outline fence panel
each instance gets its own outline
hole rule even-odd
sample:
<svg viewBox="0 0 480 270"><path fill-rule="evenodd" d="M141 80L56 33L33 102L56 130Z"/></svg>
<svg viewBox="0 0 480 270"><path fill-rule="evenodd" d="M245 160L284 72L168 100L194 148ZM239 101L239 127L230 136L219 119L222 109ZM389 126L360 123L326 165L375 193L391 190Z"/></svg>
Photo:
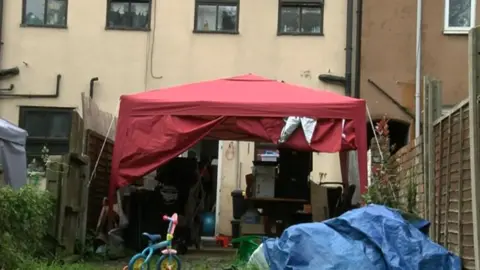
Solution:
<svg viewBox="0 0 480 270"><path fill-rule="evenodd" d="M390 159L394 173L395 181L399 181L401 188L400 195L405 204L407 199L407 190L412 180L416 186L416 212L422 217L428 219L433 218L431 226L434 232L432 239L444 246L462 258L464 265L464 269L475 269L474 234L474 228L472 210L472 190L470 170L470 163L469 102L465 100L457 105L447 114L434 121L431 125L433 136L433 142L425 141L426 136L416 139L396 152ZM426 203L428 196L428 188L423 178L426 166L422 166L424 162L434 165L432 179L434 193L433 204ZM427 152L433 147L433 162L429 162ZM433 213L430 217L427 213Z"/></svg>
<svg viewBox="0 0 480 270"><path fill-rule="evenodd" d="M433 239L461 257L462 257L465 269L475 269L473 239L472 204L472 195L470 169L469 128L469 103L465 100L458 105L447 114L436 120L433 124L435 155L435 172L434 176L435 190L435 210L434 208L435 217L432 225L437 229Z"/></svg>
<svg viewBox="0 0 480 270"><path fill-rule="evenodd" d="M85 191L87 179L86 171L88 173L89 159L76 153L70 153L63 156L56 156L52 157L51 161L47 166L47 189L56 197L56 211L49 230L50 235L54 237L64 248L62 256L74 255L76 239L80 239L84 245L84 241L86 232L83 227L86 201L83 195Z"/></svg>
<svg viewBox="0 0 480 270"><path fill-rule="evenodd" d="M475 269L473 236L472 195L470 168L469 127L469 103L465 101L458 105L448 114L436 120L433 124L433 135L434 141L429 143L425 149L421 138L411 142L396 153L390 158L394 168L396 181L400 181L402 199L406 200L407 191L410 181L414 181L417 188L416 200L417 212L420 216L428 219L427 212L433 212L432 226L435 233L432 237L435 241L462 257L465 269ZM433 179L435 195L433 207L425 208L427 191L423 177L423 162L428 161L423 158L428 147L434 147Z"/></svg>
<svg viewBox="0 0 480 270"><path fill-rule="evenodd" d="M113 150L113 141L104 137L100 134L91 130L87 130L87 154L91 161L91 172L93 172L95 164L98 161L93 177L90 183L89 190L88 210L87 227L92 230L95 230L100 213L103 206L103 199L108 196L112 156ZM100 153L101 150L104 143L103 151Z"/></svg>
<svg viewBox="0 0 480 270"><path fill-rule="evenodd" d="M96 228L98 219L103 206L103 199L108 196L109 183L111 167L111 162L113 150L113 144L116 132L117 117L110 113L103 111L99 107L89 96L82 93L82 103L84 126L85 135L84 136L84 153L90 158L91 162L90 171L93 175L90 183L88 197L88 208L87 227L92 230Z"/></svg>

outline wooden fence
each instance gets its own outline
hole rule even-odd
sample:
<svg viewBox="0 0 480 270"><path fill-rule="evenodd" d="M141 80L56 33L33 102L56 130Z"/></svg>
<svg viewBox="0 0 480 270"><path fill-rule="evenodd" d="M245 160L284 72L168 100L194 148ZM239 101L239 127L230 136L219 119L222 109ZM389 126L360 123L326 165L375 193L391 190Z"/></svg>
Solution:
<svg viewBox="0 0 480 270"><path fill-rule="evenodd" d="M480 187L478 183L478 170L480 170L480 110L479 106L480 98L480 27L474 27L469 34L469 62L469 97L457 105L447 114L440 116L441 106L441 84L427 78L424 84L424 130L423 136L424 144L424 177L428 190L425 194L428 204L428 218L432 222L431 235L433 239L458 255L462 258L464 269L480 269L480 216L478 212L480 193Z"/></svg>
<svg viewBox="0 0 480 270"><path fill-rule="evenodd" d="M78 238L84 248L86 237L85 217L87 208L86 187L89 171L89 158L75 153L71 153L63 156L51 156L46 172L46 189L53 194L56 200L56 208L54 218L49 229L49 234L56 239L63 249L58 255L63 256L73 255L75 251L75 245Z"/></svg>
<svg viewBox="0 0 480 270"><path fill-rule="evenodd" d="M434 148L434 156L429 158L432 162L428 165L433 167L433 174L429 176L429 183L433 183L433 194L430 192L430 217L433 222L432 237L435 241L462 257L465 269L475 269L475 264L473 238L472 207L472 194L470 168L469 129L469 104L467 99L458 105L449 113L435 120L432 132L433 141L430 147Z"/></svg>
<svg viewBox="0 0 480 270"><path fill-rule="evenodd" d="M473 208L470 153L469 100L465 100L457 105L448 113L442 116L440 107L441 83L425 76L424 91L424 110L423 133L421 137L411 142L398 151L389 160L393 164L395 180L400 182L402 189L400 194L407 194L408 183L414 182L416 186L416 198L417 214L431 221L430 234L432 239L461 257L463 261L464 269L475 269L475 258ZM477 125L476 134L480 130Z"/></svg>
<svg viewBox="0 0 480 270"><path fill-rule="evenodd" d="M91 163L91 168L92 172L96 161L99 160L89 186L88 212L87 225L88 229L95 230L97 226L97 222L103 206L103 199L108 197L109 186L112 156L113 150L113 141L108 138L105 143L105 137L96 132L91 130L87 130L87 140L86 153L92 162ZM105 145L103 147L104 141Z"/></svg>
<svg viewBox="0 0 480 270"><path fill-rule="evenodd" d="M82 106L84 126L84 134L83 151L91 159L90 170L93 174L89 176L88 195L88 213L87 224L88 228L92 230L96 228L98 219L103 205L103 199L108 196L111 162L113 150L113 142L116 131L117 117L110 113L101 110L99 107L88 95L82 94Z"/></svg>
<svg viewBox="0 0 480 270"><path fill-rule="evenodd" d="M82 93L82 107L84 126L84 131L90 130L94 131L99 134L106 137L111 140L114 140L116 132L117 121L117 117L110 113L101 110L98 106L89 96Z"/></svg>

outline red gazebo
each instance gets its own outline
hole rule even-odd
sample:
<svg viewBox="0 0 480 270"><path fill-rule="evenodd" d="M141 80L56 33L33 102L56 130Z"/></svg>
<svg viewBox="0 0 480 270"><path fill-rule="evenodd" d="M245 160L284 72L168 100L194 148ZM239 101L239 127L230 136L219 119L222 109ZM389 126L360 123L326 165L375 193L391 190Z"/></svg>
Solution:
<svg viewBox="0 0 480 270"><path fill-rule="evenodd" d="M178 156L193 146L203 138L212 138L222 140L241 140L277 142L284 124L284 118L290 116L303 116L317 119L317 123L311 144L308 144L302 132L297 129L282 146L299 150L306 150L331 153L357 149L361 193L365 191L367 184L367 162L366 105L364 100L352 98L326 91L319 91L276 81L254 75L244 75L230 78L190 84L135 94L122 96L120 105L113 156L110 189L111 196L116 188L124 186L154 170L166 162ZM345 173L346 162L344 158L342 169ZM344 182L349 180L344 175Z"/></svg>

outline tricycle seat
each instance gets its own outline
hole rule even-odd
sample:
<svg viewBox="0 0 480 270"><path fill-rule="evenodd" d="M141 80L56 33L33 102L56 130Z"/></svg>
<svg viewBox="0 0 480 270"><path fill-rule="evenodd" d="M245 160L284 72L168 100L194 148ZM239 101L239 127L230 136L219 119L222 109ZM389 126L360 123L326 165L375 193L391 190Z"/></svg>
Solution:
<svg viewBox="0 0 480 270"><path fill-rule="evenodd" d="M143 233L142 235L148 238L150 241L155 242L159 240L161 240L161 235L157 234L155 234Z"/></svg>

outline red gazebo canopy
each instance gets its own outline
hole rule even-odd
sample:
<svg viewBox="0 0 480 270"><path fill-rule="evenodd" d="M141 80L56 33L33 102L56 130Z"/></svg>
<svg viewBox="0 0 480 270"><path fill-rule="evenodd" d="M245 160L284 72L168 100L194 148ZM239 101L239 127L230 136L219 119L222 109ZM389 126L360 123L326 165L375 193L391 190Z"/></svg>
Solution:
<svg viewBox="0 0 480 270"><path fill-rule="evenodd" d="M189 149L203 138L213 138L223 140L244 140L277 142L284 124L284 118L290 116L303 116L317 119L317 123L311 144L308 144L302 132L297 130L282 146L299 150L308 150L320 152L338 152L357 149L361 192L367 187L367 172L366 105L364 100L351 98L327 91L319 91L276 81L254 75L244 75L235 77L184 85L158 90L123 96L121 98L112 163L111 191L126 185L150 172Z"/></svg>

